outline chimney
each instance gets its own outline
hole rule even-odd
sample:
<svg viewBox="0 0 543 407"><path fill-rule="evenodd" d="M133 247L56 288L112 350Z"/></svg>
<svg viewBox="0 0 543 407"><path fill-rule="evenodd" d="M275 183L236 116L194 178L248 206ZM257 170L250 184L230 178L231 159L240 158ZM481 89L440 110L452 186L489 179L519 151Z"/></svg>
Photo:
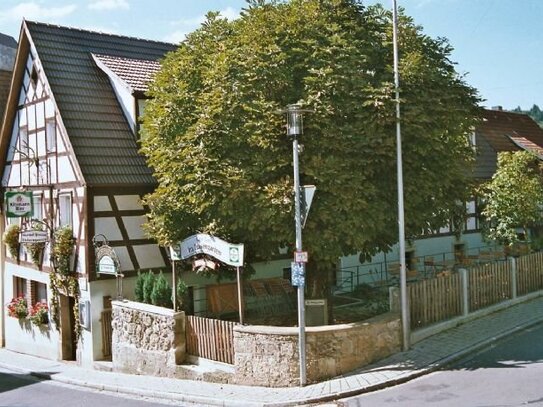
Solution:
<svg viewBox="0 0 543 407"><path fill-rule="evenodd" d="M500 111L503 111L503 106L499 105L495 106L494 107L493 105L492 110Z"/></svg>

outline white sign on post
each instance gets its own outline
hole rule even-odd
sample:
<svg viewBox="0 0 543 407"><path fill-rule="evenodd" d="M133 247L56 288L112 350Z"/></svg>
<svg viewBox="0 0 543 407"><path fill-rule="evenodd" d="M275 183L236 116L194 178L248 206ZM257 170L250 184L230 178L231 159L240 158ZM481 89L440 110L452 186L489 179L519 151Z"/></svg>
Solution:
<svg viewBox="0 0 543 407"><path fill-rule="evenodd" d="M308 261L308 252L306 251L295 251L294 254L294 261L298 263L307 263Z"/></svg>
<svg viewBox="0 0 543 407"><path fill-rule="evenodd" d="M244 244L235 244L229 243L217 237L206 234L197 234L187 238L180 243L181 251L181 258L186 259L198 254L206 254L213 257L218 260L231 266L242 267L244 259Z"/></svg>

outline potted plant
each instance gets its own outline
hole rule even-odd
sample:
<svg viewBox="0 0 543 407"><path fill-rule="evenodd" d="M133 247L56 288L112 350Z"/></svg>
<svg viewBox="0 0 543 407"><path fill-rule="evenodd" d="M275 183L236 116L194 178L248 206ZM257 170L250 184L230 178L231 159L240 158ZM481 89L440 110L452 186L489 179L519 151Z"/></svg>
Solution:
<svg viewBox="0 0 543 407"><path fill-rule="evenodd" d="M29 318L34 325L38 326L46 324L49 322L48 307L46 303L41 302L37 302L31 309Z"/></svg>
<svg viewBox="0 0 543 407"><path fill-rule="evenodd" d="M18 297L12 299L10 303L7 305L8 315L11 317L16 318L20 320L25 319L28 315L28 307L26 299L23 297Z"/></svg>
<svg viewBox="0 0 543 407"><path fill-rule="evenodd" d="M6 229L3 236L3 240L7 247L10 254L13 258L18 259L19 255L19 250L20 246L19 239L20 229L19 225L15 224L10 224Z"/></svg>
<svg viewBox="0 0 543 407"><path fill-rule="evenodd" d="M25 243L24 245L25 249L29 254L33 263L38 267L41 265L42 257L43 252L45 248L45 242L39 242L35 243ZM32 230L43 231L43 225L35 222L32 226Z"/></svg>

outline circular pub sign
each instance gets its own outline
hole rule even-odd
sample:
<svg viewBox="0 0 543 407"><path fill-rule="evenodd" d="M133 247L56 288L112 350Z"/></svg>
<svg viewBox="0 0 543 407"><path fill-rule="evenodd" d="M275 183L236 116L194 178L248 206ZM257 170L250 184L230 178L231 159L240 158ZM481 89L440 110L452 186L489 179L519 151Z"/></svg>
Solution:
<svg viewBox="0 0 543 407"><path fill-rule="evenodd" d="M116 254L113 249L109 246L104 244L96 250L96 270L98 274L102 274L117 275L120 271L120 266L118 258Z"/></svg>

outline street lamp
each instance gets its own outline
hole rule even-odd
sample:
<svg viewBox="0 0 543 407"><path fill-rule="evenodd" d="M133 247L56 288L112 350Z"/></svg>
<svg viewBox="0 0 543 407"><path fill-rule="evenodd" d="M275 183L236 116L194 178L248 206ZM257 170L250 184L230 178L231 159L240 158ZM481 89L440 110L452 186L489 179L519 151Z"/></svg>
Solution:
<svg viewBox="0 0 543 407"><path fill-rule="evenodd" d="M400 105L400 91L398 44L398 25L397 4L397 0L392 0L393 12L393 65L395 89L396 115L396 132L397 154L397 174L398 208L399 242L400 276L400 291L401 313L403 341L403 350L406 351L410 348L410 323L409 306L407 292L407 288L405 250L405 231L404 208L403 166L402 161L402 146L401 127L400 122L401 118Z"/></svg>
<svg viewBox="0 0 543 407"><path fill-rule="evenodd" d="M299 136L303 134L303 113L310 111L302 109L299 104L290 104L284 112L287 114L287 135L293 137L293 160L294 182L295 210L296 248L296 252L302 252L302 228L301 205L301 193L299 171L299 149L298 140ZM306 382L305 328L305 315L304 300L305 278L305 268L304 263L293 263L300 274L297 284L298 310L299 340L299 354L300 386L304 386Z"/></svg>

